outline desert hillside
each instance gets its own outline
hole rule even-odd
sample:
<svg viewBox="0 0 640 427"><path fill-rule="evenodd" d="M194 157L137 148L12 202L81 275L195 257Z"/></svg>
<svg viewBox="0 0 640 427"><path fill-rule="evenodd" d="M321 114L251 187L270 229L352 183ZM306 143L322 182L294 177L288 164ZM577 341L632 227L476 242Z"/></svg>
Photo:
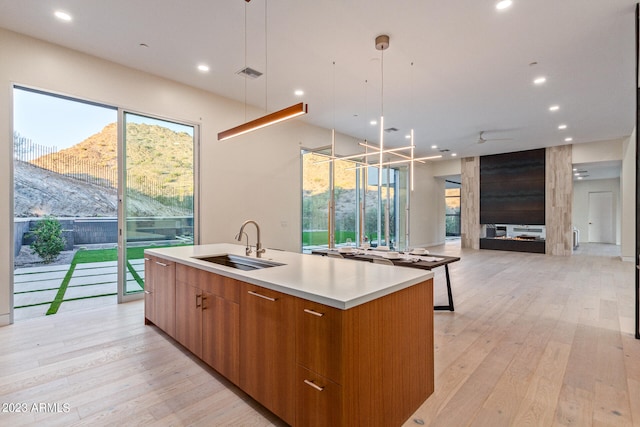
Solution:
<svg viewBox="0 0 640 427"><path fill-rule="evenodd" d="M50 154L41 155L30 162L15 161L15 217L41 216L47 214L65 217L112 217L117 215L117 187L118 175L117 152L117 124L113 123L106 126L99 132L72 147ZM193 189L193 139L189 134L176 132L162 126L131 123L127 126L126 143L127 187L131 190L127 214L133 216L174 215L184 215L192 203Z"/></svg>
<svg viewBox="0 0 640 427"><path fill-rule="evenodd" d="M115 217L117 213L117 197L115 189L88 183L61 175L24 162L16 161L14 171L14 217L37 217L49 214L61 217ZM179 209L164 205L146 196L137 195L135 199L130 200L129 211L133 215L137 216L172 215L181 215L185 213Z"/></svg>
<svg viewBox="0 0 640 427"><path fill-rule="evenodd" d="M156 125L128 123L125 137L126 151L127 178L130 186L143 192L149 183L182 194L193 194L193 138L186 133L177 133L170 129ZM115 186L117 179L117 124L113 123L106 126L102 131L71 147L52 154L44 155L33 161L34 164L58 173L95 176Z"/></svg>

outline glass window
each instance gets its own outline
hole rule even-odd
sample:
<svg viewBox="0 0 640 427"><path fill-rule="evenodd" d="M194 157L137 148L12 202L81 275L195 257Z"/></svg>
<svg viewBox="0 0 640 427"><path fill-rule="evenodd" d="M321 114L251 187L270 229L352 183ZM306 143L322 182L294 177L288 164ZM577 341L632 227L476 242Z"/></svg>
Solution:
<svg viewBox="0 0 640 427"><path fill-rule="evenodd" d="M320 162L327 159L326 155L319 153L303 151L302 160L302 243L303 251L310 251L314 248L328 247L329 237L328 225L329 211L329 188L330 162Z"/></svg>
<svg viewBox="0 0 640 427"><path fill-rule="evenodd" d="M141 258L145 247L159 247L194 244L194 149L196 138L194 126L177 123L126 112L124 116L125 137L124 142L124 158L125 172L123 178L124 183L126 232L124 248L127 271L125 294L141 292L142 288L133 271L137 269L139 274L145 266Z"/></svg>
<svg viewBox="0 0 640 427"><path fill-rule="evenodd" d="M335 208L335 245L340 246L346 244L354 244L357 240L356 216L358 215L357 188L357 166L354 162L338 160L332 163L335 170L334 192Z"/></svg>
<svg viewBox="0 0 640 427"><path fill-rule="evenodd" d="M388 245L397 248L406 246L406 210L408 199L407 182L407 169L383 168L381 185L379 185L379 170L376 166L359 167L360 163L352 160L341 160L329 161L329 156L323 152L302 151L302 252L309 252L315 248L325 248L330 246L330 230L334 231L335 246L368 243L373 246ZM330 226L331 180L332 172L335 176L333 196L335 209L334 225ZM390 238L388 243L384 241L387 226Z"/></svg>
<svg viewBox="0 0 640 427"><path fill-rule="evenodd" d="M446 206L445 223L446 236L454 237L456 236L460 236L460 184L447 181L447 186L453 186L453 188L445 188L445 202Z"/></svg>

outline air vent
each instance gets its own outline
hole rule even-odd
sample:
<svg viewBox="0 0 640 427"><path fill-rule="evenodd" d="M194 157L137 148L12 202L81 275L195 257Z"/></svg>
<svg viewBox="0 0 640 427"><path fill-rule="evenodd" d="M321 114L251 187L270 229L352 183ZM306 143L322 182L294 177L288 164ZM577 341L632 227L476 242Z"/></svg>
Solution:
<svg viewBox="0 0 640 427"><path fill-rule="evenodd" d="M444 153L451 151L448 149L440 149L439 152Z"/></svg>
<svg viewBox="0 0 640 427"><path fill-rule="evenodd" d="M388 133L395 132L399 131L400 130L394 127L390 127L384 130L384 131Z"/></svg>
<svg viewBox="0 0 640 427"><path fill-rule="evenodd" d="M246 67L246 68L239 70L236 74L243 76L247 78L255 79L261 76L263 73L249 67Z"/></svg>

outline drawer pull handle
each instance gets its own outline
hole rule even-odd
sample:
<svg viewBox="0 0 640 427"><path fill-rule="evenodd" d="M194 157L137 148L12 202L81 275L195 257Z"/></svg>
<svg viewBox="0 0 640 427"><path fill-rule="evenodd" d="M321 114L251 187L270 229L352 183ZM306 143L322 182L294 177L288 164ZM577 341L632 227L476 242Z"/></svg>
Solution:
<svg viewBox="0 0 640 427"><path fill-rule="evenodd" d="M196 304L196 308L197 308L201 307L202 303L202 295L197 295L195 296ZM199 300L200 298L200 302Z"/></svg>
<svg viewBox="0 0 640 427"><path fill-rule="evenodd" d="M146 290L143 292L146 294L150 294L153 292Z"/></svg>
<svg viewBox="0 0 640 427"><path fill-rule="evenodd" d="M323 391L324 389L324 387L321 387L316 384L313 382L309 380L305 379L304 382L306 384L310 386L318 391Z"/></svg>
<svg viewBox="0 0 640 427"><path fill-rule="evenodd" d="M150 258L144 257L145 262L146 261L150 261Z"/></svg>
<svg viewBox="0 0 640 427"><path fill-rule="evenodd" d="M254 296L258 297L274 302L278 299L275 298L272 298L258 293L253 291L248 291L249 294Z"/></svg>
<svg viewBox="0 0 640 427"><path fill-rule="evenodd" d="M304 312L310 314L320 317L324 316L324 313L320 313L310 309L304 309Z"/></svg>
<svg viewBox="0 0 640 427"><path fill-rule="evenodd" d="M168 264L156 261L156 265L157 264L163 267L167 267L168 265Z"/></svg>

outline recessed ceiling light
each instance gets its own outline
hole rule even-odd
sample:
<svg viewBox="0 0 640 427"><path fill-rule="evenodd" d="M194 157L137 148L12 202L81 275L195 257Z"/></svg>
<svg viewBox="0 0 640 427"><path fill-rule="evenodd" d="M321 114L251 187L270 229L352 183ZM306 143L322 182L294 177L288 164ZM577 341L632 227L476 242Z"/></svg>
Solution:
<svg viewBox="0 0 640 427"><path fill-rule="evenodd" d="M553 105L549 107L549 111L558 111L560 107L557 105Z"/></svg>
<svg viewBox="0 0 640 427"><path fill-rule="evenodd" d="M452 158L453 157L456 157L457 155L457 153L451 153Z"/></svg>
<svg viewBox="0 0 640 427"><path fill-rule="evenodd" d="M437 149L438 148L437 145L432 145L431 148L433 149Z"/></svg>
<svg viewBox="0 0 640 427"><path fill-rule="evenodd" d="M512 4L512 0L501 0L495 5L496 9L501 10L505 9L511 6Z"/></svg>
<svg viewBox="0 0 640 427"><path fill-rule="evenodd" d="M299 96L300 96L304 95L304 91L299 89L294 91L294 95Z"/></svg>
<svg viewBox="0 0 640 427"><path fill-rule="evenodd" d="M410 136L412 135L409 134L405 135L406 140L407 139L410 139L412 137Z"/></svg>
<svg viewBox="0 0 640 427"><path fill-rule="evenodd" d="M578 176L581 174L577 172L573 174L575 175L573 176Z"/></svg>
<svg viewBox="0 0 640 427"><path fill-rule="evenodd" d="M574 173L576 170L577 172L577 168L573 168Z"/></svg>
<svg viewBox="0 0 640 427"><path fill-rule="evenodd" d="M533 80L533 83L537 85L541 85L545 83L546 81L546 77L540 76L542 77L538 77Z"/></svg>
<svg viewBox="0 0 640 427"><path fill-rule="evenodd" d="M584 178L580 176L576 179L581 180Z"/></svg>
<svg viewBox="0 0 640 427"><path fill-rule="evenodd" d="M562 124L558 126L558 128L559 130L563 130L567 129L567 125L566 124Z"/></svg>
<svg viewBox="0 0 640 427"><path fill-rule="evenodd" d="M201 64L197 66L197 69L202 72L208 72L210 70L209 66L204 64Z"/></svg>
<svg viewBox="0 0 640 427"><path fill-rule="evenodd" d="M57 18L63 21L67 21L68 22L72 20L72 16L69 14L63 11L55 11L54 14Z"/></svg>
<svg viewBox="0 0 640 427"><path fill-rule="evenodd" d="M568 137L564 139L565 142L569 142L573 141L573 138L572 137Z"/></svg>
<svg viewBox="0 0 640 427"><path fill-rule="evenodd" d="M377 121L375 120L371 120L370 123L372 125L376 125L377 123Z"/></svg>

